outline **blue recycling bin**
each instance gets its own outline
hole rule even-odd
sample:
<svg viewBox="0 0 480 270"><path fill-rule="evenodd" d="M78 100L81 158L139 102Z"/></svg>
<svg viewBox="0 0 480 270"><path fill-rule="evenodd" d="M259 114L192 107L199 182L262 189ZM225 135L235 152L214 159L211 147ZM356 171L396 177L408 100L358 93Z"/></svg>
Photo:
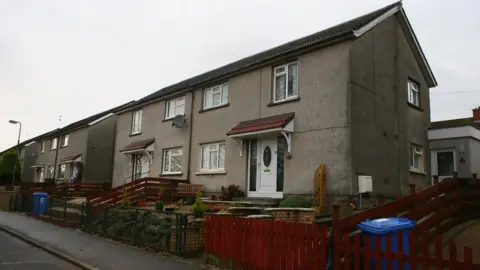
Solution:
<svg viewBox="0 0 480 270"><path fill-rule="evenodd" d="M393 253L397 252L397 232L401 232L401 236L403 241L403 254L409 254L409 237L408 237L410 229L414 228L417 222L404 218L390 217L392 218L383 218L372 220L367 220L357 225L357 229L362 230L362 240L365 240L366 236L370 238L370 248L373 250L375 246L375 237L380 237L380 247L382 251L386 251L386 236L391 234L391 242L392 246L391 249ZM402 268L395 259L392 264L392 270L409 270L409 264L405 262ZM385 259L382 259L381 264L381 270L386 269L386 263ZM371 258L371 269L380 270L375 268L375 262L374 258Z"/></svg>
<svg viewBox="0 0 480 270"><path fill-rule="evenodd" d="M47 193L40 192L37 192L33 193L33 205L32 214L37 215L45 213L47 209L48 195Z"/></svg>

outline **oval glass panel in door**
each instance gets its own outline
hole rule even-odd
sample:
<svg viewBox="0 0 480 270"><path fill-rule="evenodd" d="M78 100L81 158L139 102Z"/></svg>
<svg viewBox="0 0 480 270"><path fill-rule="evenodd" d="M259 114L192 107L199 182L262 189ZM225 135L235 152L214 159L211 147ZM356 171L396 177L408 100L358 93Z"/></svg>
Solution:
<svg viewBox="0 0 480 270"><path fill-rule="evenodd" d="M263 159L264 165L265 167L269 167L271 163L272 156L271 149L269 146L266 146L263 152Z"/></svg>

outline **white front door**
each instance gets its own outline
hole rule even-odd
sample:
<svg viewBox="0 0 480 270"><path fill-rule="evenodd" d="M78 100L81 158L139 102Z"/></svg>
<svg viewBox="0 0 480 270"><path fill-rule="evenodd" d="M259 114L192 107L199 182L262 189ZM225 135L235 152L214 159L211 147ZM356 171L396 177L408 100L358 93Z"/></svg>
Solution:
<svg viewBox="0 0 480 270"><path fill-rule="evenodd" d="M149 157L145 154L144 153L141 159L141 171L142 177L147 177L150 169L150 164Z"/></svg>
<svg viewBox="0 0 480 270"><path fill-rule="evenodd" d="M438 151L432 151L432 175L438 175L440 181L446 178L453 177L453 172L457 171L456 165L455 150L440 150Z"/></svg>
<svg viewBox="0 0 480 270"><path fill-rule="evenodd" d="M258 157L259 167L258 165L259 173L259 179L260 181L259 192L270 193L276 192L277 172L277 137L272 139L265 139L259 140L259 146Z"/></svg>
<svg viewBox="0 0 480 270"><path fill-rule="evenodd" d="M44 182L44 168L38 168L38 182Z"/></svg>

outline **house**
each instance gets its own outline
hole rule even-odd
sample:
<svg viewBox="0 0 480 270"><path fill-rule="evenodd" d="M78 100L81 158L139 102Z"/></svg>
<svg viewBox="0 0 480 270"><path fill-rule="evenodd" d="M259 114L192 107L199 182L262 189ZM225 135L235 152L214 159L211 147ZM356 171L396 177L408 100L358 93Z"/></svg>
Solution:
<svg viewBox="0 0 480 270"><path fill-rule="evenodd" d="M480 173L480 108L474 108L472 117L433 122L428 132L429 142L431 154L431 167L432 175L437 175L440 180L453 176L453 172L457 172L459 177L471 177L473 173Z"/></svg>
<svg viewBox="0 0 480 270"><path fill-rule="evenodd" d="M290 194L312 195L314 171L324 162L327 166L327 195L341 198L358 193L357 174L372 175L374 193L395 196L408 193L408 183L426 186L430 181L427 129L430 123L429 88L437 86L436 81L400 2L398 2L344 23L245 58L164 88L133 103L117 113L118 117L114 159L113 186L119 186L136 178L159 177L187 180L194 184L203 184L206 192L219 192L222 186L236 184L252 198L281 198Z"/></svg>
<svg viewBox="0 0 480 270"><path fill-rule="evenodd" d="M34 164L30 167L34 168L33 178L23 180L26 181L43 182L47 179L55 179L61 181L74 181L79 182L83 181L94 182L110 182L112 178L113 162L113 150L115 138L115 127L117 118L114 113L118 110L130 104L131 102L122 105L94 115L55 130L44 135L37 139L33 145L35 154L35 159ZM26 163L24 166L29 167Z"/></svg>

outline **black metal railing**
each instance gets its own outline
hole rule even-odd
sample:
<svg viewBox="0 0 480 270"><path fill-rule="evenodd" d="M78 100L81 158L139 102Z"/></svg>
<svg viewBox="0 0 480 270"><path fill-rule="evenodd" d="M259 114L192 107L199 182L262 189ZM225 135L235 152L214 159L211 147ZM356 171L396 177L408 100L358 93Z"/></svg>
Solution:
<svg viewBox="0 0 480 270"><path fill-rule="evenodd" d="M124 207L113 205L90 203L73 203L67 199L56 199L48 198L45 211L37 216L33 214L34 196L28 196L16 195L10 201L10 211L29 213L36 217L61 225L79 228L86 232L157 252L163 251L172 253L178 256L187 257L201 256L203 252L204 238L204 226L203 219L188 213L173 213L142 208Z"/></svg>

